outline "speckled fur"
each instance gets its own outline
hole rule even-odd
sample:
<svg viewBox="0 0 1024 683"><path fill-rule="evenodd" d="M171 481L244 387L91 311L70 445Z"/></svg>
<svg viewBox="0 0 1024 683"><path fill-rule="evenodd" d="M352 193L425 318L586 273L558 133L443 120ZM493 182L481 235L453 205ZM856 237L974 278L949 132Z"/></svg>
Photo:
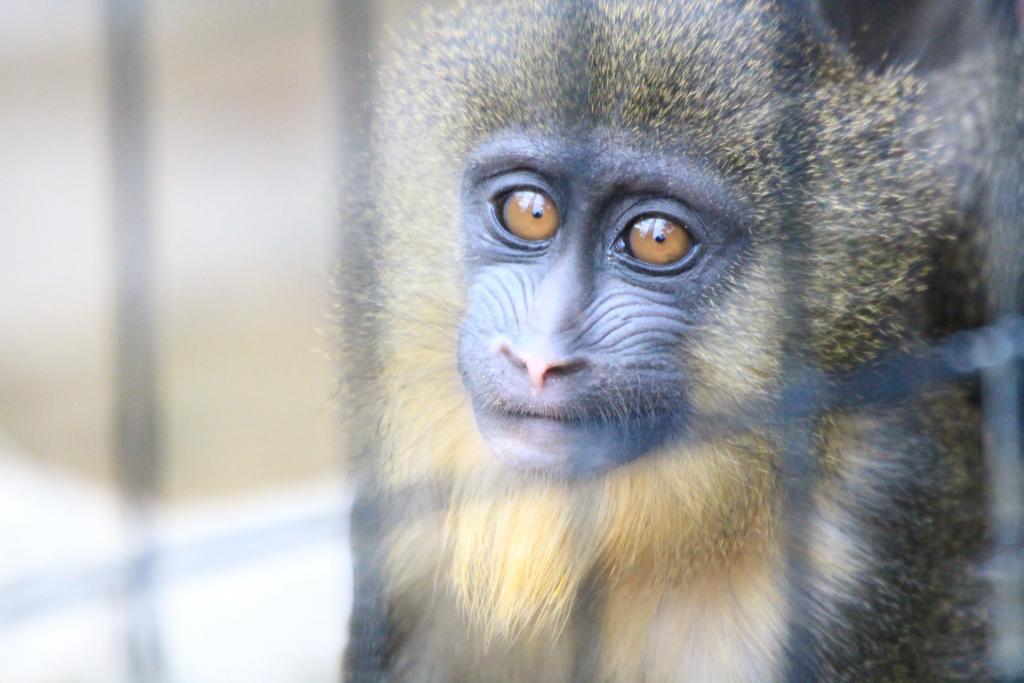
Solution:
<svg viewBox="0 0 1024 683"><path fill-rule="evenodd" d="M375 286L344 294L352 400L364 404L351 428L362 430L369 494L390 511L377 536L389 628L381 680L432 683L596 680L611 683L774 680L785 670L789 617L782 551L778 445L773 434L723 436L663 450L597 479L567 481L500 470L480 437L456 367L456 333L466 303L458 213L462 158L495 131L513 129L540 136L608 131L640 149L683 149L727 180L749 216L749 254L708 297L702 342L685 349L698 410L710 414L773 393L788 359L837 372L924 341L932 315L925 296L933 255L954 210L949 152L933 142L939 126L922 109L926 85L903 71L869 75L828 44L827 36L771 1L497 0L426 13L414 36L401 39L384 74L370 248ZM984 536L979 505L976 416L966 393L950 390L903 406L823 416L816 424L815 452L823 471L806 532L810 550L811 644L823 680L974 680L980 674L983 634L973 562Z"/></svg>

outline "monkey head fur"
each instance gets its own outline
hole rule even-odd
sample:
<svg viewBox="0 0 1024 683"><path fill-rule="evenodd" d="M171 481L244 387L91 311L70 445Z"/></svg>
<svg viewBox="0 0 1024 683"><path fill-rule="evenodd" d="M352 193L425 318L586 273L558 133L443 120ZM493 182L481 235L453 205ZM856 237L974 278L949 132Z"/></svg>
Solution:
<svg viewBox="0 0 1024 683"><path fill-rule="evenodd" d="M375 490L407 511L384 526L381 545L391 602L414 601L422 621L445 603L475 638L499 648L518 641L558 643L588 582L599 581L607 593L601 628L640 643L661 596L739 586L744 606L692 608L728 611L736 629L751 633L752 648L770 649L786 610L781 588L779 446L771 430L725 432L698 437L696 427L742 406L776 397L787 362L839 372L920 341L926 317L921 296L949 188L938 154L913 141L927 137L929 122L915 107L922 84L903 71L867 74L830 43L827 32L777 1L492 0L425 14L414 35L403 37L385 70L377 132L372 225L363 236L365 265L376 273L374 287L353 294L345 324L354 340L356 360L373 367L354 402L370 397L357 426L372 445ZM606 424L620 425L644 411L675 416L640 453L582 474L509 466L479 429L479 387L494 379L480 368L486 345L465 337L475 311L490 306L476 286L480 267L469 234L477 217L466 205L468 172L477 153L510 140L527 167L531 148L555 155L570 148L583 177L611 158L639 160L654 167L681 158L693 172L669 187L716 218L731 240L714 274L693 290L685 324L668 327L659 338L657 359L673 380L648 391L643 379L629 385L631 354L611 347L591 372L603 378ZM848 466L841 454L858 452L858 425L840 414L821 426L813 449L821 467L837 472ZM632 654L609 654L608 671L627 670ZM825 563L853 561L838 549ZM615 381L628 398L608 397ZM682 633L693 625L661 623Z"/></svg>

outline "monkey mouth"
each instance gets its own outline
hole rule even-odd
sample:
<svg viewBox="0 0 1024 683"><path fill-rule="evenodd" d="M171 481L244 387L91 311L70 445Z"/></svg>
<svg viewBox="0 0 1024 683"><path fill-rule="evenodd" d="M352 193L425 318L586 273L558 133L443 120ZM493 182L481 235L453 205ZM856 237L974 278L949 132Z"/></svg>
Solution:
<svg viewBox="0 0 1024 683"><path fill-rule="evenodd" d="M578 424L584 421L583 417L576 415L570 415L567 411L561 410L545 410L527 408L505 411L505 415L512 420L521 420L525 421L534 420L547 421L562 424Z"/></svg>
<svg viewBox="0 0 1024 683"><path fill-rule="evenodd" d="M491 412L477 415L478 427L496 457L500 460L516 468L563 472L574 470L580 448L587 439L587 428L581 420L571 420L563 414L534 411L501 412Z"/></svg>
<svg viewBox="0 0 1024 683"><path fill-rule="evenodd" d="M574 476L598 472L630 462L652 448L656 441L649 437L658 431L650 429L639 431L627 423L618 423L573 414L565 409L523 408L510 410L476 409L475 414L478 429L496 458L514 468L541 471L548 473Z"/></svg>

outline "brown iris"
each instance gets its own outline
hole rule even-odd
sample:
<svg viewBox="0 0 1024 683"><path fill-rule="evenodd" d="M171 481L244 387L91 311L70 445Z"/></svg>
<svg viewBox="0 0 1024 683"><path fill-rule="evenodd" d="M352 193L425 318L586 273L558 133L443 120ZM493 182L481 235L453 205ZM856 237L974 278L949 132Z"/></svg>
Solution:
<svg viewBox="0 0 1024 683"><path fill-rule="evenodd" d="M628 228L627 237L629 250L634 257L646 263L657 265L668 265L683 259L691 250L693 242L690 233L679 224L662 217L646 217L635 222Z"/></svg>
<svg viewBox="0 0 1024 683"><path fill-rule="evenodd" d="M559 228L560 218L558 210L554 202L547 194L534 190L519 190L511 193L503 201L501 208L502 223L509 232L522 239L530 241L541 241L551 238Z"/></svg>

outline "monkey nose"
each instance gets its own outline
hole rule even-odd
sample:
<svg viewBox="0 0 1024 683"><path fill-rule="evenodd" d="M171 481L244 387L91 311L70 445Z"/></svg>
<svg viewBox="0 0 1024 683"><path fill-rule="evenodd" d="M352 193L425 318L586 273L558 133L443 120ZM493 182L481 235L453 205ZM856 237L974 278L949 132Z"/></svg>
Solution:
<svg viewBox="0 0 1024 683"><path fill-rule="evenodd" d="M501 342L496 345L497 352L509 359L513 364L525 370L535 393L539 393L544 387L546 381L555 376L563 376L572 374L584 369L588 362L582 358L566 357L549 350L541 351L536 350L515 348L506 342Z"/></svg>

